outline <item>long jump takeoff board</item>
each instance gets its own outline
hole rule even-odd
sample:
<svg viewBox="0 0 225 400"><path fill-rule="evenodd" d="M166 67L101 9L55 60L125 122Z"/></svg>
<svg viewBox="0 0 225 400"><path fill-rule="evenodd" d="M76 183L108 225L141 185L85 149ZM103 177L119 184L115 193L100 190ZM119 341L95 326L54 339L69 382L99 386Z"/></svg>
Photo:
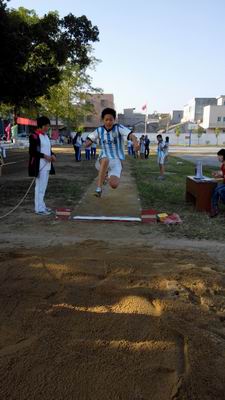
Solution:
<svg viewBox="0 0 225 400"><path fill-rule="evenodd" d="M73 220L84 221L109 221L126 222L141 222L141 218L125 216L110 216L79 216L79 215L73 217Z"/></svg>

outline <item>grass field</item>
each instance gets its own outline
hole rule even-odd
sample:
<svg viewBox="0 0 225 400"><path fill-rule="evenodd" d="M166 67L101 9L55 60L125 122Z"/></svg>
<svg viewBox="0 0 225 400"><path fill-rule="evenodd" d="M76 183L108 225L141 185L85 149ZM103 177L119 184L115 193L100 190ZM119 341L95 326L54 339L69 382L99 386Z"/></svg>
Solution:
<svg viewBox="0 0 225 400"><path fill-rule="evenodd" d="M209 218L208 213L196 212L192 205L185 202L185 194L186 176L190 175L194 175L194 165L190 162L182 160L176 157L169 157L169 161L166 167L166 179L163 181L157 181L156 179L159 174L159 170L155 156L151 156L149 160L130 159L130 163L132 168L132 173L136 180L141 201L142 207L147 209L152 208L160 212L173 213L178 213L182 219L183 223L179 225L171 226L166 226L159 224L154 229L165 232L170 236L179 237L186 237L190 239L224 240L225 234L225 206L221 204L221 212L217 218ZM214 168L208 167L204 167L203 174L211 177L211 173ZM154 227L148 225L145 229L146 233Z"/></svg>

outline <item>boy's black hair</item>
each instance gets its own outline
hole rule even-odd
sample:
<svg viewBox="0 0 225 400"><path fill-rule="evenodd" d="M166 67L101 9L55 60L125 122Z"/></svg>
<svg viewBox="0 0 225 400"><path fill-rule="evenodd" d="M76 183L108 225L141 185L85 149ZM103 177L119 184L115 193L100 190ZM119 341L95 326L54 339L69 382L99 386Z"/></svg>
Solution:
<svg viewBox="0 0 225 400"><path fill-rule="evenodd" d="M159 134L158 133L157 138L161 138L162 140L162 136L163 135Z"/></svg>
<svg viewBox="0 0 225 400"><path fill-rule="evenodd" d="M165 141L169 142L169 136L166 136L165 139Z"/></svg>
<svg viewBox="0 0 225 400"><path fill-rule="evenodd" d="M219 156L223 156L223 160L225 161L225 149L222 149L218 151L217 154Z"/></svg>
<svg viewBox="0 0 225 400"><path fill-rule="evenodd" d="M109 115L113 116L114 119L116 119L116 111L114 109L110 108L106 108L102 111L101 116L102 120L105 116L105 115L109 114Z"/></svg>
<svg viewBox="0 0 225 400"><path fill-rule="evenodd" d="M49 124L50 126L50 119L48 117L44 116L40 117L38 117L37 120L37 128L41 128L46 125Z"/></svg>

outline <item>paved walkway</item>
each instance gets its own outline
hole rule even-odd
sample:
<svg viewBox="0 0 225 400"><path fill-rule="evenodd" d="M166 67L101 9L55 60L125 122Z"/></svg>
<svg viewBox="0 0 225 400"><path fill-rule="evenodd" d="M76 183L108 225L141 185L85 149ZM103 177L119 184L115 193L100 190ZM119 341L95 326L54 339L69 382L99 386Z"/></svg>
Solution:
<svg viewBox="0 0 225 400"><path fill-rule="evenodd" d="M210 166L217 167L218 170L220 168L220 164L216 155L208 154L209 155L204 155L200 154L200 155L191 154L175 153L174 156L178 157L185 160L189 161L195 164L199 159L201 161L203 166ZM171 153L169 154L172 154L172 150Z"/></svg>
<svg viewBox="0 0 225 400"><path fill-rule="evenodd" d="M99 217L103 216L110 217L129 217L140 218L141 214L141 206L137 190L136 184L134 179L131 175L129 164L125 160L120 183L119 187L116 189L111 189L108 184L103 187L103 193L101 198L94 197L94 193L96 186L96 178L93 182L89 187L76 208L73 213L73 216L88 216Z"/></svg>

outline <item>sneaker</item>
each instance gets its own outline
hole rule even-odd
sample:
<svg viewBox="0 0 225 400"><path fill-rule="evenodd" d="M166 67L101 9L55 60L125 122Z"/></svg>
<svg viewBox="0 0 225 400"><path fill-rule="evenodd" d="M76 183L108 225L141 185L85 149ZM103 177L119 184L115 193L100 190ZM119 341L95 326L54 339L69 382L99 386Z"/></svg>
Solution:
<svg viewBox="0 0 225 400"><path fill-rule="evenodd" d="M44 211L35 212L35 214L40 215L46 216L47 215L51 215L51 212L46 210Z"/></svg>
<svg viewBox="0 0 225 400"><path fill-rule="evenodd" d="M97 188L94 193L94 196L98 197L99 198L100 198L102 194L102 190L99 188Z"/></svg>
<svg viewBox="0 0 225 400"><path fill-rule="evenodd" d="M45 211L53 213L52 212L54 211L50 208L46 207L45 210Z"/></svg>

